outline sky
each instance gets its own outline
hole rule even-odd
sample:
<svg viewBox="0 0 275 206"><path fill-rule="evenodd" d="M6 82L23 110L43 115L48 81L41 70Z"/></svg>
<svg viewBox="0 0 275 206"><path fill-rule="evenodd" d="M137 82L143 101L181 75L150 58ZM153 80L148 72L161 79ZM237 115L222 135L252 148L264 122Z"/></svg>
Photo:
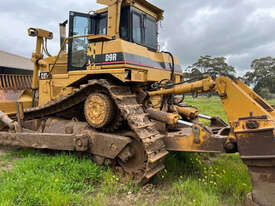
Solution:
<svg viewBox="0 0 275 206"><path fill-rule="evenodd" d="M160 23L159 38L161 49L169 51L178 57L183 68L193 64L200 56L209 55L215 57L222 56L226 57L229 64L235 67L240 76L250 69L250 64L254 59L269 56L274 56L275 52L275 0L185 0L181 1L173 0L149 0L149 2L156 5L165 11L164 18ZM102 8L101 5L96 4L96 0L68 0L64 1L50 0L11 0L7 1L0 1L0 49L8 52L13 53L30 58L35 46L35 38L28 37L27 30L30 27L37 27L54 32L54 39L48 42L48 50L53 55L57 55L59 48L59 24L68 18L69 11L76 11L84 13Z"/></svg>

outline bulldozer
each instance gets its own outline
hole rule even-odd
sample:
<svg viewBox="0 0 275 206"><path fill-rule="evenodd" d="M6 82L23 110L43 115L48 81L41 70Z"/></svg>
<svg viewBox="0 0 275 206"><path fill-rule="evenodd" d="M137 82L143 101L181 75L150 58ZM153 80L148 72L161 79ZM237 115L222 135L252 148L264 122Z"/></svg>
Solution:
<svg viewBox="0 0 275 206"><path fill-rule="evenodd" d="M29 28L28 35L36 38L36 48L32 56L34 66L31 87L22 91L16 100L9 103L13 106L0 102L0 145L53 150L86 152L91 154L96 163L117 169L130 176L137 182L145 183L166 167L163 162L170 151L193 152L230 153L238 152L243 162L248 168L252 179L253 191L247 196L246 205L275 206L275 109L240 80L221 76L214 79L209 76L194 80L184 81L179 60L169 52L160 51L158 44L158 22L162 20L164 11L144 0L97 0L97 3L105 5L105 8L87 13L69 12L69 21L60 24L60 52L55 56L50 56L47 49L47 41L53 38L52 32L37 28ZM229 124L217 117L212 117L202 114L195 108L184 104L184 99L177 96L191 93L196 94L215 91L221 99ZM209 120L209 126L205 126L199 121L200 117ZM69 23L69 34L66 38L66 27Z"/></svg>

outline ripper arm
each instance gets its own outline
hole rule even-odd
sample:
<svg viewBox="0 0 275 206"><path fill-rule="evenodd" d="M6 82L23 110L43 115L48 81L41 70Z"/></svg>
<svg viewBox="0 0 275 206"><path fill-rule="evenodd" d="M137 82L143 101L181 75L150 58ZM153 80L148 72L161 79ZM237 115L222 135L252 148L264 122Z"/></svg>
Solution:
<svg viewBox="0 0 275 206"><path fill-rule="evenodd" d="M250 205L270 206L275 205L275 143L275 109L240 80L233 80L229 78L221 76L214 81L209 77L199 81L181 85L177 85L172 88L149 92L150 96L170 94L199 93L210 91L216 91L220 97L230 125L230 130L226 141L222 141L218 144L219 138L215 139L215 135L213 136L209 132L205 134L203 132L199 133L196 131L206 131L202 125L196 123L191 125L193 131L190 135L184 136L184 133L178 135L178 137L174 136L166 138L167 150L190 151L202 150L209 151L209 145L211 141L215 151L219 151L218 147L222 144L226 145L228 142L230 147L235 143L242 160L248 167L251 176L253 187L252 193L248 195L247 204ZM200 130L194 130L197 126ZM205 144L207 147L200 147ZM201 138L203 134L206 138ZM201 140L196 142L196 134L197 140Z"/></svg>

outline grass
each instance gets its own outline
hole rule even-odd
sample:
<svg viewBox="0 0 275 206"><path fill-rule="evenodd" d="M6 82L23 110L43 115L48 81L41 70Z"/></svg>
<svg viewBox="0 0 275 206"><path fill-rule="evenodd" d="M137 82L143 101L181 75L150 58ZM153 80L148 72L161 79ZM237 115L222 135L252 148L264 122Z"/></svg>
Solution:
<svg viewBox="0 0 275 206"><path fill-rule="evenodd" d="M210 116L217 116L221 118L226 122L228 122L227 119L226 114L223 108L223 106L219 98L218 97L214 97L208 98L206 97L192 98L188 96L187 97L185 100L188 104L193 106L199 109L200 113ZM206 120L200 119L200 121L206 124L208 123Z"/></svg>
<svg viewBox="0 0 275 206"><path fill-rule="evenodd" d="M27 150L11 150L5 154L0 155L0 206L11 206L15 205L24 206L40 205L59 206L79 205L96 206L111 206L115 205L120 206L132 205L143 206L152 205L161 206L172 205L217 206L242 205L246 195L252 188L250 184L250 178L246 167L241 161L238 154L225 154L217 155L190 153L171 152L166 160L166 169L157 175L149 185L143 186L137 185L130 181L114 175L112 171L98 166L90 160L89 156L80 157L75 154L67 153L59 153L52 155L46 154L36 150ZM219 116L226 120L226 117L219 99L214 97L213 99L203 98L196 99L186 98L188 103L197 107L201 110L201 113L212 116ZM275 99L270 103L275 105ZM7 167L7 165L12 165L12 167Z"/></svg>
<svg viewBox="0 0 275 206"><path fill-rule="evenodd" d="M73 155L60 154L58 155L52 156L31 150L22 150L18 152L9 155L19 158L14 165L12 170L8 171L1 171L0 182L0 201L1 205L65 205L86 202L83 195L94 192L94 185L103 177L103 170L86 158L80 159Z"/></svg>
<svg viewBox="0 0 275 206"><path fill-rule="evenodd" d="M274 100L270 100L268 101L271 105L275 105L275 98Z"/></svg>
<svg viewBox="0 0 275 206"><path fill-rule="evenodd" d="M195 98L187 97L185 100L188 104L197 107L200 111L200 113L211 116L218 116L223 119L226 120L227 118L223 108L223 106L219 98L217 97L210 97L212 98L203 97Z"/></svg>
<svg viewBox="0 0 275 206"><path fill-rule="evenodd" d="M207 206L220 205L242 205L247 193L251 191L250 179L246 166L242 164L238 154L215 155L187 153L173 153L167 158L166 163L167 168L158 179L162 178L164 182L167 182L173 186L169 192L169 199L161 203L160 205L164 205L169 202L173 202L173 205L197 205L199 206L203 205Z"/></svg>
<svg viewBox="0 0 275 206"><path fill-rule="evenodd" d="M36 150L26 149L20 150L12 150L5 155L0 155L0 162L14 161L12 170L0 170L0 206L15 206L19 205L26 206L48 205L55 206L82 205L105 205L105 201L109 195L119 192L132 190L134 192L136 187L133 183L126 181L126 183L119 183L120 179L113 174L111 170L99 166L92 162L89 156L84 157L80 157L75 154L65 153L58 153L54 155L46 154Z"/></svg>
<svg viewBox="0 0 275 206"><path fill-rule="evenodd" d="M128 180L122 179L114 175L111 171L98 166L87 158L79 157L74 154L62 153L54 155L44 154L38 151L30 150L18 150L20 151L9 152L7 156L9 159L16 158L13 169L9 170L2 170L0 173L0 206L20 205L25 206L49 205L53 206L82 205L93 205L97 206L114 205L182 205L237 205L243 201L246 193L250 191L249 178L247 174L247 170L237 155L225 155L218 157L210 161L208 155L203 155L188 153L171 153L166 161L167 169L158 175L153 180L153 184L149 190L145 187L139 186Z"/></svg>

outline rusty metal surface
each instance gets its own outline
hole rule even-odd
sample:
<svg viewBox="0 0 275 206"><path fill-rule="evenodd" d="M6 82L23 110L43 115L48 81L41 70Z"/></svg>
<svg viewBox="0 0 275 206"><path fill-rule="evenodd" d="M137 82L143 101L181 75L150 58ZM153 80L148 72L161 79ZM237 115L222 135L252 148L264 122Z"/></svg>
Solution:
<svg viewBox="0 0 275 206"><path fill-rule="evenodd" d="M264 156L275 155L275 139L273 135L273 130L268 130L264 131L256 131L253 133L243 133L237 134L238 148L239 153L240 151L241 157L246 159L250 156Z"/></svg>
<svg viewBox="0 0 275 206"><path fill-rule="evenodd" d="M91 138L90 145L90 152L93 154L113 159L125 148L125 146L131 142L131 138L128 138L128 137L111 134L94 132L90 132L92 133L89 133Z"/></svg>
<svg viewBox="0 0 275 206"><path fill-rule="evenodd" d="M145 150L143 144L134 138L133 138L131 142L122 152L122 155L124 156L119 155L119 162L122 167L124 170L125 171L130 174L132 173L136 173L141 169L143 169L144 165L144 161L146 161L146 157Z"/></svg>
<svg viewBox="0 0 275 206"><path fill-rule="evenodd" d="M14 121L7 116L6 114L1 111L0 112L0 122L4 124L10 128L14 128L15 124L14 126Z"/></svg>
<svg viewBox="0 0 275 206"><path fill-rule="evenodd" d="M7 129L7 126L3 123L0 121L0 131L3 131Z"/></svg>
<svg viewBox="0 0 275 206"><path fill-rule="evenodd" d="M178 121L181 117L177 114L175 113L171 113L163 112L158 110L152 109L154 108L150 108L146 110L146 111L152 119L160 121L166 123L170 125L176 125L177 123L177 119Z"/></svg>
<svg viewBox="0 0 275 206"><path fill-rule="evenodd" d="M176 112L183 116L184 117L188 119L195 119L197 118L199 113L198 109L190 107L184 107L178 106L172 105L174 106L170 106L169 109L172 112Z"/></svg>
<svg viewBox="0 0 275 206"><path fill-rule="evenodd" d="M228 125L219 117L213 117L212 116L211 121L210 127L216 127L220 128L223 127L227 127Z"/></svg>
<svg viewBox="0 0 275 206"><path fill-rule="evenodd" d="M49 149L57 150L76 151L88 151L89 139L87 135L76 135L60 134L38 133L18 133L0 132L0 145L7 146L15 146L28 148Z"/></svg>
<svg viewBox="0 0 275 206"><path fill-rule="evenodd" d="M253 187L253 190L251 194L253 202L259 205L260 206L274 206L275 204L275 164L272 166L266 167L252 166L248 166L249 172L250 173Z"/></svg>
<svg viewBox="0 0 275 206"><path fill-rule="evenodd" d="M124 136L96 132L96 131L88 127L88 124L85 122L75 122L71 120L66 120L58 118L51 118L41 121L36 121L36 120L27 122L23 125L33 129L33 130L24 129L23 133L15 133L11 134L7 133L0 133L0 145L5 145L25 147L44 149L62 150L73 151L88 151L94 155L98 155L105 158L115 159L122 150L131 142L131 138Z"/></svg>
<svg viewBox="0 0 275 206"><path fill-rule="evenodd" d="M249 118L244 118L240 119L235 129L237 140L238 150L243 161L248 167L249 172L251 176L252 181L253 189L250 200L248 196L247 204L255 204L261 206L275 206L275 139L273 130L274 125L273 121L269 120L266 118L255 118L251 117Z"/></svg>
<svg viewBox="0 0 275 206"><path fill-rule="evenodd" d="M77 122L70 120L66 120L58 118L48 118L46 122L40 126L40 131L44 133L51 133L70 134L80 134L84 132L88 129L88 124L85 122Z"/></svg>
<svg viewBox="0 0 275 206"><path fill-rule="evenodd" d="M192 129L193 128L182 128L180 131L176 132L170 132L164 139L165 144L168 151L178 151L199 152L211 152L220 153L225 152L224 146L226 139L226 137L218 136L205 133L205 135L202 133L200 136L200 142L198 143L197 144L194 140L194 135Z"/></svg>

